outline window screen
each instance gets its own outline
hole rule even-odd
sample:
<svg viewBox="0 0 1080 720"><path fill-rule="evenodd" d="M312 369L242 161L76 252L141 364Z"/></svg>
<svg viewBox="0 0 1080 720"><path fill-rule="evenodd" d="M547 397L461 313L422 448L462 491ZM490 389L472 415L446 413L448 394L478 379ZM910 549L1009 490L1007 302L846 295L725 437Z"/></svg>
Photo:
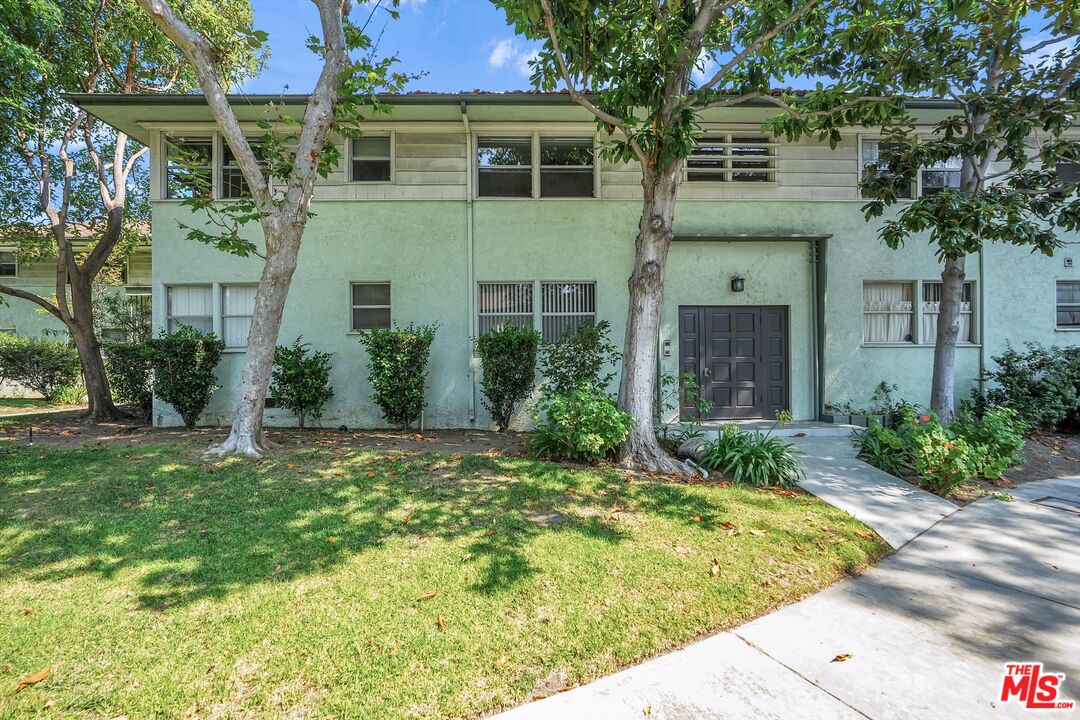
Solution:
<svg viewBox="0 0 1080 720"><path fill-rule="evenodd" d="M528 138L516 138L514 139L481 139L478 143L477 152L478 174L478 195L482 197L532 197L532 141Z"/></svg>
<svg viewBox="0 0 1080 720"><path fill-rule="evenodd" d="M540 197L592 197L594 193L594 171L593 144L591 139L565 139L541 138L540 145Z"/></svg>

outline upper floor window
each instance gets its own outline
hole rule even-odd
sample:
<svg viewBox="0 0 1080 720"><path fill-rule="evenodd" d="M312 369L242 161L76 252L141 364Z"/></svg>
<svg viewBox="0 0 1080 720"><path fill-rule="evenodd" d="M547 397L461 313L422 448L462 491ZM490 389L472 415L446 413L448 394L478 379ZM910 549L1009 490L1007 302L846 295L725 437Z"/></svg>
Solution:
<svg viewBox="0 0 1080 720"><path fill-rule="evenodd" d="M863 283L864 305L864 343L910 343L914 341L912 332L913 322L913 282L900 282L875 281Z"/></svg>
<svg viewBox="0 0 1080 720"><path fill-rule="evenodd" d="M168 153L166 161L165 193L167 199L185 199L195 197L209 197L212 191L213 141L211 137L197 138L178 138L168 140Z"/></svg>
<svg viewBox="0 0 1080 720"><path fill-rule="evenodd" d="M935 195L947 189L957 190L960 186L962 161L958 158L954 158L947 161L938 163L920 170L920 176L921 196Z"/></svg>
<svg viewBox="0 0 1080 720"><path fill-rule="evenodd" d="M875 167L882 174L887 174L898 180L901 179L901 174L894 168L881 162L881 151L897 147L895 143L887 143L876 140L863 140L861 144L860 173L860 182L865 176L867 167ZM911 183L906 183L900 182L897 191L897 197L910 200L913 196ZM863 193L864 198L867 193Z"/></svg>
<svg viewBox="0 0 1080 720"><path fill-rule="evenodd" d="M532 197L532 138L521 138L499 139L480 139L477 144L478 184L478 197Z"/></svg>
<svg viewBox="0 0 1080 720"><path fill-rule="evenodd" d="M939 282L922 282L922 323L921 327L922 343L927 344L934 344L936 339L943 284ZM972 343L974 336L973 315L973 283L967 281L963 287L962 301L960 309L958 341L964 343Z"/></svg>
<svg viewBox="0 0 1080 720"><path fill-rule="evenodd" d="M698 139L693 152L686 160L686 180L692 182L776 182L776 143L770 142L768 137L736 134L710 134Z"/></svg>
<svg viewBox="0 0 1080 720"><path fill-rule="evenodd" d="M540 138L540 197L594 197L594 152L592 139L579 139Z"/></svg>
<svg viewBox="0 0 1080 720"><path fill-rule="evenodd" d="M222 150L221 173L220 191L222 199L236 199L250 196L250 188L237 160L227 142L223 138L221 145Z"/></svg>
<svg viewBox="0 0 1080 720"><path fill-rule="evenodd" d="M1056 326L1060 329L1080 329L1080 281L1057 281L1056 288Z"/></svg>
<svg viewBox="0 0 1080 720"><path fill-rule="evenodd" d="M1080 178L1080 162L1068 161L1061 161L1056 166L1056 171L1060 182L1065 183L1076 183Z"/></svg>
<svg viewBox="0 0 1080 720"><path fill-rule="evenodd" d="M213 331L213 310L212 285L193 285L191 286L167 286L166 319L166 328L168 332L174 332L182 325L206 332Z"/></svg>
<svg viewBox="0 0 1080 720"><path fill-rule="evenodd" d="M17 261L14 251L0 251L0 276L5 277L16 277L18 268Z"/></svg>
<svg viewBox="0 0 1080 720"><path fill-rule="evenodd" d="M392 155L391 148L392 142L390 136L364 136L357 138L352 138L350 142L350 180L356 182L390 182L392 177Z"/></svg>

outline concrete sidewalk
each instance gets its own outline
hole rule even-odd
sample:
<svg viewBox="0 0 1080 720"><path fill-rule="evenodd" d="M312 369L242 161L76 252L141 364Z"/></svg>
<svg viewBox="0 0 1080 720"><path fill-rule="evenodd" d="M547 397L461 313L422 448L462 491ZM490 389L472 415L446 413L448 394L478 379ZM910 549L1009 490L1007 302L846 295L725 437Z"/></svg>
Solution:
<svg viewBox="0 0 1080 720"><path fill-rule="evenodd" d="M516 708L500 716L504 720L622 718L848 718L944 720L1048 716L999 701L1003 663L1028 659L1045 663L1047 672L1067 673L1063 697L1080 700L1080 514L1035 500L1050 497L1080 506L1080 478L1026 484L1011 504L987 498L952 513L865 574L743 626L563 694ZM1080 716L1076 711L1048 713L1054 718Z"/></svg>

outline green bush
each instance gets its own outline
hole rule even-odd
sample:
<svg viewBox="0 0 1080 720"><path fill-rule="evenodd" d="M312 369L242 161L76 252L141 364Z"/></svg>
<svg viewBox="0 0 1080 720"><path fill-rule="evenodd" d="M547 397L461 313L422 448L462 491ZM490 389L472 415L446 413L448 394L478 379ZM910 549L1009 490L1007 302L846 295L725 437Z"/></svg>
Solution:
<svg viewBox="0 0 1080 720"><path fill-rule="evenodd" d="M309 345L297 338L293 346L276 346L270 386L271 394L281 406L291 411L297 416L299 427L304 429L306 418L318 419L322 414L324 405L333 395L333 390L328 386L332 354L317 351L309 352Z"/></svg>
<svg viewBox="0 0 1080 720"><path fill-rule="evenodd" d="M543 342L540 349L540 364L545 380L545 387L556 395L566 395L579 386L606 389L616 374L614 370L621 356L618 350L609 340L610 324L605 320L594 325L588 324L581 327L568 329L556 343Z"/></svg>
<svg viewBox="0 0 1080 720"><path fill-rule="evenodd" d="M945 496L971 477L980 476L990 478L1000 477L1008 468L1024 461L1019 452L1023 447L1025 426L1014 411L1007 408L991 409L978 419L969 406L965 407L949 427L943 427L935 413L917 415L910 407L901 409L901 421L895 429L889 429L874 421L866 431L855 435L860 457L868 463L897 476L917 474L928 489Z"/></svg>
<svg viewBox="0 0 1080 720"><path fill-rule="evenodd" d="M116 341L103 344L106 371L112 392L115 400L137 406L146 420L151 416L153 395L153 369L151 345L147 342L124 342Z"/></svg>
<svg viewBox="0 0 1080 720"><path fill-rule="evenodd" d="M722 472L736 482L762 487L774 484L783 487L794 486L805 474L797 458L801 453L792 444L770 434L757 431L750 433L741 432L737 424L729 423L724 426L716 441L708 443L699 461L700 465L708 470Z"/></svg>
<svg viewBox="0 0 1080 720"><path fill-rule="evenodd" d="M224 342L211 332L203 332L187 326L182 326L174 332L165 334L151 341L154 392L160 399L174 407L188 428L194 427L214 392L219 389L214 372L224 349Z"/></svg>
<svg viewBox="0 0 1080 720"><path fill-rule="evenodd" d="M374 329L361 334L360 341L367 351L370 359L369 381L373 389L373 398L387 421L407 430L421 414L425 405L425 387L430 349L438 325L410 325L404 328L397 326L393 329Z"/></svg>
<svg viewBox="0 0 1080 720"><path fill-rule="evenodd" d="M15 382L36 392L46 399L53 401L59 400L65 388L77 385L81 380L81 366L77 350L69 343L45 336L25 337L4 333L0 346L0 378Z"/></svg>
<svg viewBox="0 0 1080 720"><path fill-rule="evenodd" d="M56 402L68 405L84 405L87 401L87 395L85 386L81 383L59 387L51 399Z"/></svg>
<svg viewBox="0 0 1080 720"><path fill-rule="evenodd" d="M1080 423L1080 347L1046 347L1028 342L1026 352L1017 351L1010 345L1003 354L992 358L997 366L995 370L984 371L983 379L993 384L982 397L975 391L976 407L980 412L986 407L1006 407L1015 411L1019 419L1029 427L1047 430L1064 429L1076 429Z"/></svg>
<svg viewBox="0 0 1080 720"><path fill-rule="evenodd" d="M533 453L538 456L577 461L599 461L625 440L634 423L633 418L617 408L615 398L594 387L575 387L563 395L545 389L540 399L529 411L537 427L530 433L529 444Z"/></svg>
<svg viewBox="0 0 1080 720"><path fill-rule="evenodd" d="M481 385L484 397L484 404L497 424L500 432L507 431L517 407L529 396L535 381L537 353L541 335L534 330L514 324L508 324L500 328L486 332L476 340L475 345L482 367Z"/></svg>
<svg viewBox="0 0 1080 720"><path fill-rule="evenodd" d="M978 474L987 478L999 478L1009 468L1025 461L1021 453L1025 444L1024 433L1027 427L1014 410L1006 407L987 409L981 418L977 418L970 407L965 407L950 426L950 430L967 442L972 448Z"/></svg>

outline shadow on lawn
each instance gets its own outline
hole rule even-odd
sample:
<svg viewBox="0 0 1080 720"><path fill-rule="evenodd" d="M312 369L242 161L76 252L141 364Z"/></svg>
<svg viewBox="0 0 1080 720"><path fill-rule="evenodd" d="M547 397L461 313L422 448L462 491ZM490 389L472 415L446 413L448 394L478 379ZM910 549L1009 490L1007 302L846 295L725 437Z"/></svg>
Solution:
<svg viewBox="0 0 1080 720"><path fill-rule="evenodd" d="M629 483L615 471L574 472L551 464L502 457L413 455L397 459L322 448L258 462L234 459L217 465L191 455L191 447L174 445L119 449L95 448L61 451L24 448L0 450L0 576L48 582L91 573L106 578L134 573L141 607L159 609L227 595L232 588L271 580L286 581L331 568L369 550L401 541L415 547L432 539L465 541L465 549L482 568L470 589L486 594L509 589L537 572L528 559L528 545L545 533L573 533L592 540L616 544L628 536L623 522L632 521L633 512L614 517L613 508L636 509L691 523L688 507L695 507L706 523L723 516L723 507L685 486Z"/></svg>

